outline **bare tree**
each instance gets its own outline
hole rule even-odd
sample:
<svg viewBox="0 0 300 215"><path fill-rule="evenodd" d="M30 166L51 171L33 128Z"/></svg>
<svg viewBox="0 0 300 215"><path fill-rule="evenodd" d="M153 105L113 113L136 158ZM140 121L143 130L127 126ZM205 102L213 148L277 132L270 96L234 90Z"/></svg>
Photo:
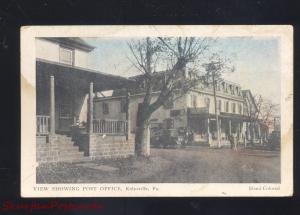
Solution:
<svg viewBox="0 0 300 215"><path fill-rule="evenodd" d="M271 101L271 100L264 98L260 95L256 95L255 98L258 109L256 116L256 120L259 121L265 125L269 127L273 124L273 122L274 116L278 114L279 108L279 104L276 104Z"/></svg>
<svg viewBox="0 0 300 215"><path fill-rule="evenodd" d="M208 38L181 37L173 38L165 38L161 37L155 38L151 38L147 37L147 38L132 42L128 44L132 56L130 60L133 64L142 74L141 78L138 81L143 83L143 88L144 96L143 101L139 108L137 115L137 126L135 140L137 155L149 156L150 143L144 139L148 135L149 124L149 120L152 114L160 107L168 102L172 102L182 96L192 88L196 86L199 81L203 77L199 68L200 68L201 59L209 48L212 40ZM156 91L159 91L159 94L154 100L153 95L154 87L157 87ZM190 75L189 78L186 78L187 71ZM158 69L165 72L157 73Z"/></svg>
<svg viewBox="0 0 300 215"><path fill-rule="evenodd" d="M251 140L251 144L253 144L254 138L254 124L262 124L268 127L268 128L272 125L274 117L274 116L278 114L279 106L278 104L274 104L271 100L264 98L260 95L255 95L253 99L253 101L255 104L256 108L254 108L248 111L248 116L249 118L251 135L250 136Z"/></svg>

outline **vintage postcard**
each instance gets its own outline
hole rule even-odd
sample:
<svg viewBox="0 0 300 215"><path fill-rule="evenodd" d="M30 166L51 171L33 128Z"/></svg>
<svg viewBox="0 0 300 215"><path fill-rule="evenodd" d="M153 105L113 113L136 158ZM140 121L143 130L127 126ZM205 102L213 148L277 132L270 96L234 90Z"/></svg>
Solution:
<svg viewBox="0 0 300 215"><path fill-rule="evenodd" d="M203 196L293 196L293 26L182 26L23 26L21 30L21 197L98 197Z"/></svg>

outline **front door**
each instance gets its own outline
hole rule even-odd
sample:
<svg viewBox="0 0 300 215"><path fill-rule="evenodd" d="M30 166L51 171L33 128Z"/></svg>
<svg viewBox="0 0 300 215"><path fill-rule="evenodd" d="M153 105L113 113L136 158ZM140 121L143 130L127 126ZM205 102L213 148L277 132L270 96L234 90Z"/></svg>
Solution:
<svg viewBox="0 0 300 215"><path fill-rule="evenodd" d="M59 105L59 131L62 132L69 132L73 123L73 119L72 108L71 102L67 101L61 101L61 103Z"/></svg>

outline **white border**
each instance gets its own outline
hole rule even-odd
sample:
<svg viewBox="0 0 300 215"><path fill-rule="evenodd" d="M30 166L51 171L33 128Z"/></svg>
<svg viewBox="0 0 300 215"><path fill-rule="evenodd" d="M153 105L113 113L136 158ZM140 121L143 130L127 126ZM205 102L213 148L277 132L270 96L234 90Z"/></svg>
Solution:
<svg viewBox="0 0 300 215"><path fill-rule="evenodd" d="M259 196L293 196L293 26L221 26L181 26L176 26L26 26L21 28L21 197L76 197L125 196L129 197L166 196ZM253 36L258 37L275 36L281 38L281 120L282 125L281 130L281 184L246 184L214 183L192 184L185 183L137 184L52 184L36 185L36 154L35 145L36 141L35 134L36 99L35 84L35 37L132 37L135 36L141 37L150 36L208 36L219 37L234 36ZM79 191L51 191L51 187L78 187ZM125 191L126 187L147 187L151 191ZM117 187L121 187L122 191L103 191L104 187ZM98 191L83 191L83 187L96 187ZM49 191L40 191L34 190L34 187L48 187ZM249 190L249 186L261 187L261 190ZM268 186L280 189L278 190L263 190ZM158 191L154 190L158 187Z"/></svg>

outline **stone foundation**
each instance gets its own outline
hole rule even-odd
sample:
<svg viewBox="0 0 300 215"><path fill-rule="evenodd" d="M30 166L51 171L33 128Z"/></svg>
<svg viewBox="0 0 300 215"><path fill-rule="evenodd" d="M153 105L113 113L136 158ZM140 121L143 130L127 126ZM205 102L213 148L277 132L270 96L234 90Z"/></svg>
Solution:
<svg viewBox="0 0 300 215"><path fill-rule="evenodd" d="M59 162L59 147L58 149L57 145L47 144L37 144L36 151L36 159L38 163ZM37 142L38 141L39 138L37 138Z"/></svg>
<svg viewBox="0 0 300 215"><path fill-rule="evenodd" d="M126 136L104 136L101 134L90 134L89 137L89 155L91 159L100 159L121 158L125 158L134 155L134 139L126 140Z"/></svg>
<svg viewBox="0 0 300 215"><path fill-rule="evenodd" d="M66 161L77 162L75 161L98 159L106 159L125 158L134 155L135 151L134 144L134 139L126 140L126 136L104 136L101 134L87 134L81 136L75 141L78 143L73 145L73 142L70 137L65 137L61 135L57 136L49 137L49 141L46 136L37 136L36 139L37 143L36 154L36 158L38 163L45 163Z"/></svg>

